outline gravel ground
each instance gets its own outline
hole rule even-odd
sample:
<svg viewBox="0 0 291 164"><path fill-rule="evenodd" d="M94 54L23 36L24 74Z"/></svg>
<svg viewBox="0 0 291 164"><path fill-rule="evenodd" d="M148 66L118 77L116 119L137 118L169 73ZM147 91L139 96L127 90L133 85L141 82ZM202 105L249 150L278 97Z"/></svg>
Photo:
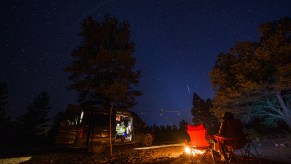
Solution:
<svg viewBox="0 0 291 164"><path fill-rule="evenodd" d="M99 155L89 153L85 151L75 150L65 151L63 150L55 152L50 152L42 154L35 155L28 161L23 163L28 164L51 163L64 164L68 163L72 164L95 163L154 163L173 158L179 158L183 153L183 147L181 146L171 147L167 147L155 149L139 150L135 150L133 145L126 145L122 146L115 146L113 149L113 155L111 158L109 148L103 153Z"/></svg>
<svg viewBox="0 0 291 164"><path fill-rule="evenodd" d="M105 152L99 155L90 153L84 150L76 149L61 149L36 152L28 154L24 154L15 156L9 156L12 158L0 159L0 164L12 164L16 163L33 164L49 164L53 163L58 164L67 164L100 163L164 163L168 164L173 163L180 164L186 164L191 163L190 158L187 156L183 155L184 150L184 146L175 146L150 149L137 150L135 145L113 146L113 155L111 158L109 148L106 149ZM261 163L291 163L291 139L281 139L279 140L275 140L255 141L253 142L256 148L263 159ZM207 156L208 160L210 159L210 156Z"/></svg>
<svg viewBox="0 0 291 164"><path fill-rule="evenodd" d="M291 164L291 138L284 138L282 139L263 140L258 141L254 141L255 146L261 157L262 158L280 162L289 163Z"/></svg>

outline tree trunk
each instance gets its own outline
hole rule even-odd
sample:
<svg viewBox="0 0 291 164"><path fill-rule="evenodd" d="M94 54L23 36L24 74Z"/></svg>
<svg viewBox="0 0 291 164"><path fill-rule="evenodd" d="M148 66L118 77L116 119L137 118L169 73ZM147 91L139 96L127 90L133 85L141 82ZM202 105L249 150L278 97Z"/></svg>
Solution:
<svg viewBox="0 0 291 164"><path fill-rule="evenodd" d="M291 110L290 110L285 102L282 97L280 91L277 91L276 94L276 96L280 105L280 106L282 109L282 113L284 114L283 116L284 120L288 126L291 131Z"/></svg>
<svg viewBox="0 0 291 164"><path fill-rule="evenodd" d="M290 131L291 131L291 120L289 119L290 120L286 120L286 122L288 126Z"/></svg>
<svg viewBox="0 0 291 164"><path fill-rule="evenodd" d="M93 111L94 110L90 109L89 124L89 126L87 132L86 142L86 146L91 146L90 143L91 134L92 130L92 123Z"/></svg>
<svg viewBox="0 0 291 164"><path fill-rule="evenodd" d="M290 110L291 109L288 109L287 105L284 101L281 95L280 91L277 91L276 94L276 96L281 107L284 113Z"/></svg>
<svg viewBox="0 0 291 164"><path fill-rule="evenodd" d="M285 120L283 121L285 121L291 131L291 111L290 110L285 113L285 118L284 116Z"/></svg>
<svg viewBox="0 0 291 164"><path fill-rule="evenodd" d="M111 157L113 155L112 152L112 116L113 102L112 105L110 109L110 129L109 127L110 133L110 151Z"/></svg>

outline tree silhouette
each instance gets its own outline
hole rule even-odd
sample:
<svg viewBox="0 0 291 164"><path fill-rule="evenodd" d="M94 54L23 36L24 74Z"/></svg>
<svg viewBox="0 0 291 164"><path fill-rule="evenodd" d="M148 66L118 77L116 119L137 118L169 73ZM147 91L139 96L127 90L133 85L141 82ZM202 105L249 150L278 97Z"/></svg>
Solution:
<svg viewBox="0 0 291 164"><path fill-rule="evenodd" d="M135 45L130 39L130 35L129 24L126 22L120 22L114 17L106 15L102 22L95 21L91 17L87 17L82 23L80 35L82 39L81 43L72 53L74 60L71 64L64 69L70 73L70 80L72 80L71 88L79 92L79 98L81 105L86 106L96 105L108 108L113 102L115 107L126 108L133 106L135 103L135 96L140 96L142 93L134 88L139 84L140 71L133 70L136 62L134 55Z"/></svg>
<svg viewBox="0 0 291 164"><path fill-rule="evenodd" d="M151 128L154 134L155 138L154 142L160 143L171 142L175 142L180 143L186 141L184 140L189 140L189 137L186 131L186 127L185 126L187 123L183 120L178 123L180 123L179 128L175 125L164 125L158 126L154 124Z"/></svg>
<svg viewBox="0 0 291 164"><path fill-rule="evenodd" d="M93 113L90 107L95 106L102 107L110 111L110 137L111 139L112 127L112 123L115 119L112 114L116 108L127 109L135 104L135 97L141 95L140 91L135 89L139 83L140 73L141 72L134 69L136 62L134 55L135 46L130 37L130 31L128 22L120 22L114 17L108 15L104 17L102 22L95 21L91 17L87 17L82 23L80 35L82 39L81 43L72 53L74 60L65 70L70 73L70 79L73 82L70 87L78 92L79 92L79 102L85 113ZM91 119L90 126L87 137L87 145L88 143L89 137L94 129L93 119ZM111 152L112 155L112 147L111 140L110 138Z"/></svg>
<svg viewBox="0 0 291 164"><path fill-rule="evenodd" d="M275 126L279 120L284 120L291 128L291 115L290 104L291 98L290 94L291 82L291 34L291 19L286 17L277 21L264 23L259 27L260 35L260 40L257 42L239 42L226 54L220 53L214 67L210 73L211 81L216 92L213 111L218 115L222 115L223 111L230 111L241 117L246 121L250 121L257 118L264 120L264 124Z"/></svg>
<svg viewBox="0 0 291 164"><path fill-rule="evenodd" d="M210 111L210 110L212 106L212 101L209 99L203 100L205 99L200 98L198 94L194 93L193 96L193 103L192 101L193 106L191 110L191 112L193 116L193 121L195 125L202 124L200 123L204 124L209 134L214 134L218 132L219 124L217 119Z"/></svg>
<svg viewBox="0 0 291 164"><path fill-rule="evenodd" d="M27 111L23 114L17 118L17 124L22 134L23 140L28 144L39 144L40 139L44 136L46 131L45 132L49 120L48 115L50 111L49 98L49 97L48 93L44 92L42 92L33 99L32 103L27 106Z"/></svg>

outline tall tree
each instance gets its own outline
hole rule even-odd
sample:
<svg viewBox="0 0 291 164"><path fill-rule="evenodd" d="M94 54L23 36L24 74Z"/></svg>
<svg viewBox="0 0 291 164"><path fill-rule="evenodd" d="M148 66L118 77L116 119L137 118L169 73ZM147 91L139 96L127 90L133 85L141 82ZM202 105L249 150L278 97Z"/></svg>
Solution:
<svg viewBox="0 0 291 164"><path fill-rule="evenodd" d="M41 139L39 138L44 135L46 131L46 129L45 129L48 125L49 118L48 115L50 111L49 96L47 92L42 92L33 99L32 103L27 106L27 111L23 114L17 118L17 124L23 134L23 136L29 144L30 143L34 143L38 141L37 139Z"/></svg>
<svg viewBox="0 0 291 164"><path fill-rule="evenodd" d="M79 99L81 104L90 105L97 105L109 108L113 102L116 107L120 107L125 108L133 106L135 103L135 97L141 95L141 92L135 88L139 84L140 72L134 69L136 62L134 55L135 46L130 37L130 31L128 22L120 22L114 17L108 15L104 17L102 22L95 21L92 17L87 17L82 23L80 35L82 42L72 53L74 60L70 65L65 68L65 71L70 72L70 80L72 80L71 88L79 92Z"/></svg>
<svg viewBox="0 0 291 164"><path fill-rule="evenodd" d="M273 125L279 120L284 120L289 126L291 129L291 115L290 104L291 98L290 94L291 82L291 19L286 17L277 21L264 23L259 27L260 35L260 40L257 42L239 42L231 49L229 53L221 53L218 58L214 67L210 73L211 81L216 92L213 110L220 116L224 111L231 111L242 117L245 121L249 121L251 119L260 118L264 120L266 124Z"/></svg>
<svg viewBox="0 0 291 164"><path fill-rule="evenodd" d="M80 35L82 39L81 43L72 53L74 60L70 65L65 68L65 71L70 72L70 78L73 82L70 87L79 92L79 99L81 106L86 108L95 105L108 109L111 116L113 108L121 108L126 109L135 105L135 97L141 95L141 92L135 88L139 85L140 71L135 70L136 59L135 59L134 54L135 46L133 42L130 38L130 30L128 22L119 22L117 18L108 15L103 18L102 22L95 21L92 17L87 17L82 23ZM93 132L94 126L91 122L90 128ZM110 116L110 130L112 124ZM87 145L89 139L87 137ZM112 145L111 147L111 155L112 153ZM111 130L110 132L110 139L111 137Z"/></svg>
<svg viewBox="0 0 291 164"><path fill-rule="evenodd" d="M203 123L205 126L209 134L213 134L217 133L219 124L217 119L210 111L211 106L212 108L212 103L211 99L207 99L205 100L201 98L200 97L198 94L194 93L193 96L193 100L192 104L193 104L191 111L191 112L193 116L193 123L197 125Z"/></svg>

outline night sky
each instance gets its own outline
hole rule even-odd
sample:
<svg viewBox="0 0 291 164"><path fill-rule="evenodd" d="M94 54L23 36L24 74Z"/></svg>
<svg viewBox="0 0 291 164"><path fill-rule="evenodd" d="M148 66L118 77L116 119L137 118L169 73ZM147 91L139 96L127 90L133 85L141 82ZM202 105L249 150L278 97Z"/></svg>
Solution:
<svg viewBox="0 0 291 164"><path fill-rule="evenodd" d="M190 123L191 119L192 96L194 91L203 98L212 98L214 95L208 74L215 62L217 54L221 52L226 52L238 41L254 41L258 39L258 26L263 22L276 20L284 16L291 16L291 1L287 0L248 0L228 1L188 0L82 0L47 0L0 0L0 7L0 60L0 82L6 82L9 90L9 103L6 111L11 115L16 116L25 112L27 106L37 94L43 91L47 91L51 97L52 116L58 111L64 111L68 103L76 103L77 93L67 88L70 83L68 79L68 74L63 71L64 67L69 64L72 59L70 54L80 41L77 34L80 30L80 21L89 15L99 20L108 13L122 20L128 20L131 26L132 38L136 45L137 68L142 71L140 87L144 95L138 98L138 105L133 108L149 125L156 124L160 125L177 124L179 120L183 119ZM176 112L180 110L180 115Z"/></svg>

